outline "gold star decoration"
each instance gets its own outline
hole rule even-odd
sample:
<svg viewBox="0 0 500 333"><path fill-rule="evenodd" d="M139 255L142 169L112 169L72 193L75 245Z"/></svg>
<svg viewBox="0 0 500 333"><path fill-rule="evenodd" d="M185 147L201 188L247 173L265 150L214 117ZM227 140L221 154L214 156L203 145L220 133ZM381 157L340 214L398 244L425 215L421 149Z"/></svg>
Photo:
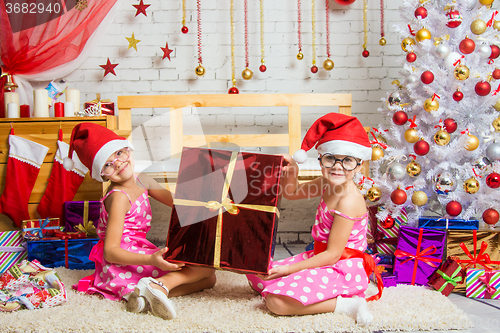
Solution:
<svg viewBox="0 0 500 333"><path fill-rule="evenodd" d="M141 42L140 41L140 40L135 39L134 33L133 32L131 37L125 37L128 41L129 43L128 48L129 50L132 46L137 52L137 43Z"/></svg>

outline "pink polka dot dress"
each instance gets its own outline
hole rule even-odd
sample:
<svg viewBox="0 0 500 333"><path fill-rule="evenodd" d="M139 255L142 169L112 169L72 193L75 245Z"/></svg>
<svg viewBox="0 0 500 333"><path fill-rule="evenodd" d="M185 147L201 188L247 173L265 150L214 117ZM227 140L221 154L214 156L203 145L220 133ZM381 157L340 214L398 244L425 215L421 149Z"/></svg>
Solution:
<svg viewBox="0 0 500 333"><path fill-rule="evenodd" d="M310 269L306 269L283 277L268 281L264 281L253 275L246 276L254 289L261 293L264 298L270 293L291 297L306 305L312 304L334 298L338 296L347 297L355 296L364 297L364 291L368 288L369 281L363 266L363 258L352 258L339 261L333 265ZM345 218L355 221L347 243L347 247L362 251L366 251L367 243L366 236L368 221L368 213L359 218L352 218L332 209L333 214L337 214ZM312 235L315 241L327 243L334 217L327 207L322 197L317 210L315 224L312 230ZM271 263L270 267L282 265L290 265L297 262L302 261L314 256L314 251L312 250L288 258Z"/></svg>
<svg viewBox="0 0 500 333"><path fill-rule="evenodd" d="M93 278L93 282L84 290L78 289L89 294L98 292L108 299L115 300L121 300L124 296L133 291L138 281L144 277L151 277L155 278L165 275L169 271L163 271L154 266L146 265L122 265L110 263L105 260L103 254L104 240L108 217L108 213L105 208L104 204L104 200L112 193L120 190L111 190L101 201L101 210L99 222L97 229L97 234L100 239L98 243L94 246L90 255L90 259L95 261L95 272ZM126 194L131 204L131 208L125 215L124 227L120 247L131 252L146 254L151 254L159 250L157 247L146 239L146 234L150 230L152 217L150 204L147 190L132 204L127 193L122 191L121 192Z"/></svg>

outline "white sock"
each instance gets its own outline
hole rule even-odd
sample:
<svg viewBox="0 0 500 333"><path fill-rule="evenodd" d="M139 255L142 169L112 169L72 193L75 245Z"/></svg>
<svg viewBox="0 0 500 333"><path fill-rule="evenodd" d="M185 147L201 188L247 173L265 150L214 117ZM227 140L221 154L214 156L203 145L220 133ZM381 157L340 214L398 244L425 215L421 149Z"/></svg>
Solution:
<svg viewBox="0 0 500 333"><path fill-rule="evenodd" d="M365 298L344 298L338 295L336 307L334 313L345 314L356 320L357 324L362 326L366 326L370 325L374 318L372 314L369 312Z"/></svg>

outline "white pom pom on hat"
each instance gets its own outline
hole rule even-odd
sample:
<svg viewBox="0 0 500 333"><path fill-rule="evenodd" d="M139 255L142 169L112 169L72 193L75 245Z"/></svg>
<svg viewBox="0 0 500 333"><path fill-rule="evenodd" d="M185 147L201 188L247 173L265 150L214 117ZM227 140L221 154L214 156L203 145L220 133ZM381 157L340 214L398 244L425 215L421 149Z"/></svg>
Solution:
<svg viewBox="0 0 500 333"><path fill-rule="evenodd" d="M304 163L307 159L307 151L315 146L319 154L331 153L332 154L353 156L362 160L367 160L371 159L372 150L367 133L359 120L355 117L337 113L329 113L316 120L307 132L304 138L300 149L294 153L293 158L297 163Z"/></svg>

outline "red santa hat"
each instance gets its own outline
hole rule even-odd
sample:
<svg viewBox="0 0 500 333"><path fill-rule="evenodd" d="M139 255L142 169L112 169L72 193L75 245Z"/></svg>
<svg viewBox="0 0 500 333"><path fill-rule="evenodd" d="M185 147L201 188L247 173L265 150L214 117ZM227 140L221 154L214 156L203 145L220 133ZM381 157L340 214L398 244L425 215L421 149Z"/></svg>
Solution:
<svg viewBox="0 0 500 333"><path fill-rule="evenodd" d="M304 163L307 159L307 151L315 145L317 150L320 155L327 153L338 155L346 155L365 160L371 159L372 151L368 136L360 121L355 117L337 113L329 113L316 120L307 132L304 138L300 149L294 153L293 158L297 163Z"/></svg>
<svg viewBox="0 0 500 333"><path fill-rule="evenodd" d="M133 149L131 142L103 126L92 123L80 123L74 127L71 135L69 152L68 157L63 159L63 165L66 170L73 170L74 164L72 159L74 150L82 163L90 170L92 178L100 182L104 181L100 175L102 168L111 155L120 149L127 147Z"/></svg>

